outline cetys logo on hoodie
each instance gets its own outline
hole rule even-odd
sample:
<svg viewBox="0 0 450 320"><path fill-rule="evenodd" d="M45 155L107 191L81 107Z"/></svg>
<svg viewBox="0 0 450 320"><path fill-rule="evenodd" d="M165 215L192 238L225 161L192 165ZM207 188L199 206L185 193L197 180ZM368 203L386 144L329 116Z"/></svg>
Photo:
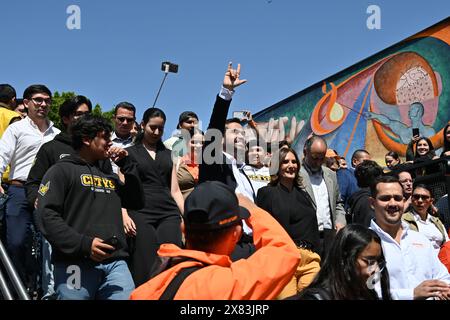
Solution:
<svg viewBox="0 0 450 320"><path fill-rule="evenodd" d="M106 193L110 193L115 190L115 184L113 180L106 178L88 174L83 174L79 177L81 178L81 183L83 186L91 188L92 191Z"/></svg>

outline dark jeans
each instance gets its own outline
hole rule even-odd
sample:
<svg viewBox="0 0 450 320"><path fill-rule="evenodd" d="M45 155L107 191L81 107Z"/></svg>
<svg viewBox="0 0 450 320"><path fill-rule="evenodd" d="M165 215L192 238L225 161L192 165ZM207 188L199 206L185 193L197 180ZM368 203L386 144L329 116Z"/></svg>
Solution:
<svg viewBox="0 0 450 320"><path fill-rule="evenodd" d="M336 230L334 229L324 229L324 230L320 232L320 238L319 249L318 251L321 258L321 264L324 261L334 241L334 239L336 234Z"/></svg>
<svg viewBox="0 0 450 320"><path fill-rule="evenodd" d="M10 185L8 191L8 200L6 203L6 208L4 220L6 234L6 247L13 263L24 283L26 278L26 266L27 254L30 255L30 240L32 220L32 210L29 206L25 193L25 189L22 187Z"/></svg>

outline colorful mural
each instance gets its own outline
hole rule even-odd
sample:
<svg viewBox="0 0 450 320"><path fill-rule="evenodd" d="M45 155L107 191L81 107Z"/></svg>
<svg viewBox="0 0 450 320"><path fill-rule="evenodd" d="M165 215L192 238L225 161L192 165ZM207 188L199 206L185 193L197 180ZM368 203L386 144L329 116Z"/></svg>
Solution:
<svg viewBox="0 0 450 320"><path fill-rule="evenodd" d="M450 17L439 23L352 66L254 115L256 122L269 123L281 117L286 118L278 123L286 125L285 132L294 133L293 146L301 155L304 142L311 133L324 137L331 148L335 150L349 161L353 152L358 149L367 149L375 160L384 165L384 155L390 150L395 151L404 157L406 148L412 137L412 128L418 128L421 136L429 137L436 148L442 147L442 130L450 119Z"/></svg>

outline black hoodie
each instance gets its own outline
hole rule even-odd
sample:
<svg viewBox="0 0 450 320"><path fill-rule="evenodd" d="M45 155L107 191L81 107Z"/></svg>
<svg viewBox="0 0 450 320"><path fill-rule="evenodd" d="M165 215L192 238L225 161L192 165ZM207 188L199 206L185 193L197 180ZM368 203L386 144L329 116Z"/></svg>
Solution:
<svg viewBox="0 0 450 320"><path fill-rule="evenodd" d="M38 189L43 177L49 168L61 159L70 155L76 154L71 144L71 136L65 132L61 132L52 140L41 146L36 156L32 167L30 171L25 185L27 198L28 202L31 207L34 207L34 203L38 195ZM112 168L110 160L108 159L103 161L99 161L99 166L103 172L112 172Z"/></svg>
<svg viewBox="0 0 450 320"><path fill-rule="evenodd" d="M59 261L71 262L90 257L92 240L96 237L105 240L115 235L119 240L121 249L114 252L112 256L108 261L124 258L128 256L121 212L121 207L137 210L141 209L144 204L142 185L137 172L135 164L128 156L117 163L125 176L125 185L120 182L117 175L112 173L105 173L96 166L87 163L77 155L72 155L63 158L50 168L43 178L38 193L37 221L41 231L51 244L53 249L52 262Z"/></svg>
<svg viewBox="0 0 450 320"><path fill-rule="evenodd" d="M356 223L361 224L367 227L369 227L372 219L375 217L375 213L373 209L370 204L369 199L371 195L370 190L367 186L366 188L362 188L351 195L348 200L349 209L348 210L352 218L352 223Z"/></svg>

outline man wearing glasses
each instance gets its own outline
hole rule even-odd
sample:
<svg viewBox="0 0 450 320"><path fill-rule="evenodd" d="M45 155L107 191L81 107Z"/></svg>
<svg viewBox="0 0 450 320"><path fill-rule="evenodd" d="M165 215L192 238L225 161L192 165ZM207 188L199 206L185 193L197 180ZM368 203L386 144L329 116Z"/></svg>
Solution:
<svg viewBox="0 0 450 320"><path fill-rule="evenodd" d="M125 148L133 145L133 138L131 134L135 120L136 109L134 105L128 102L121 102L115 106L113 118L115 130L112 134L111 138L113 145L118 147ZM112 161L113 170L116 174L118 172L118 168Z"/></svg>
<svg viewBox="0 0 450 320"><path fill-rule="evenodd" d="M32 208L28 205L24 185L36 155L41 145L51 140L60 132L48 118L52 99L51 91L44 85L31 85L23 92L24 102L28 109L28 117L14 123L7 128L0 141L0 176L5 171L7 166L10 165L10 185L8 189L8 200L6 204L5 223L6 246L13 262L23 280L25 280L25 261L27 252L26 247L32 221ZM0 186L0 193L4 194L4 189Z"/></svg>
<svg viewBox="0 0 450 320"><path fill-rule="evenodd" d="M408 225L401 221L404 209L404 200L402 187L397 177L383 176L378 178L371 188L370 204L375 209L375 219L371 221L371 228L380 236L389 274L391 293L394 299L407 300L421 300L431 298L449 300L450 296L450 276L446 268L438 259L430 242L424 235L410 229ZM380 293L380 288L378 284L375 289Z"/></svg>

